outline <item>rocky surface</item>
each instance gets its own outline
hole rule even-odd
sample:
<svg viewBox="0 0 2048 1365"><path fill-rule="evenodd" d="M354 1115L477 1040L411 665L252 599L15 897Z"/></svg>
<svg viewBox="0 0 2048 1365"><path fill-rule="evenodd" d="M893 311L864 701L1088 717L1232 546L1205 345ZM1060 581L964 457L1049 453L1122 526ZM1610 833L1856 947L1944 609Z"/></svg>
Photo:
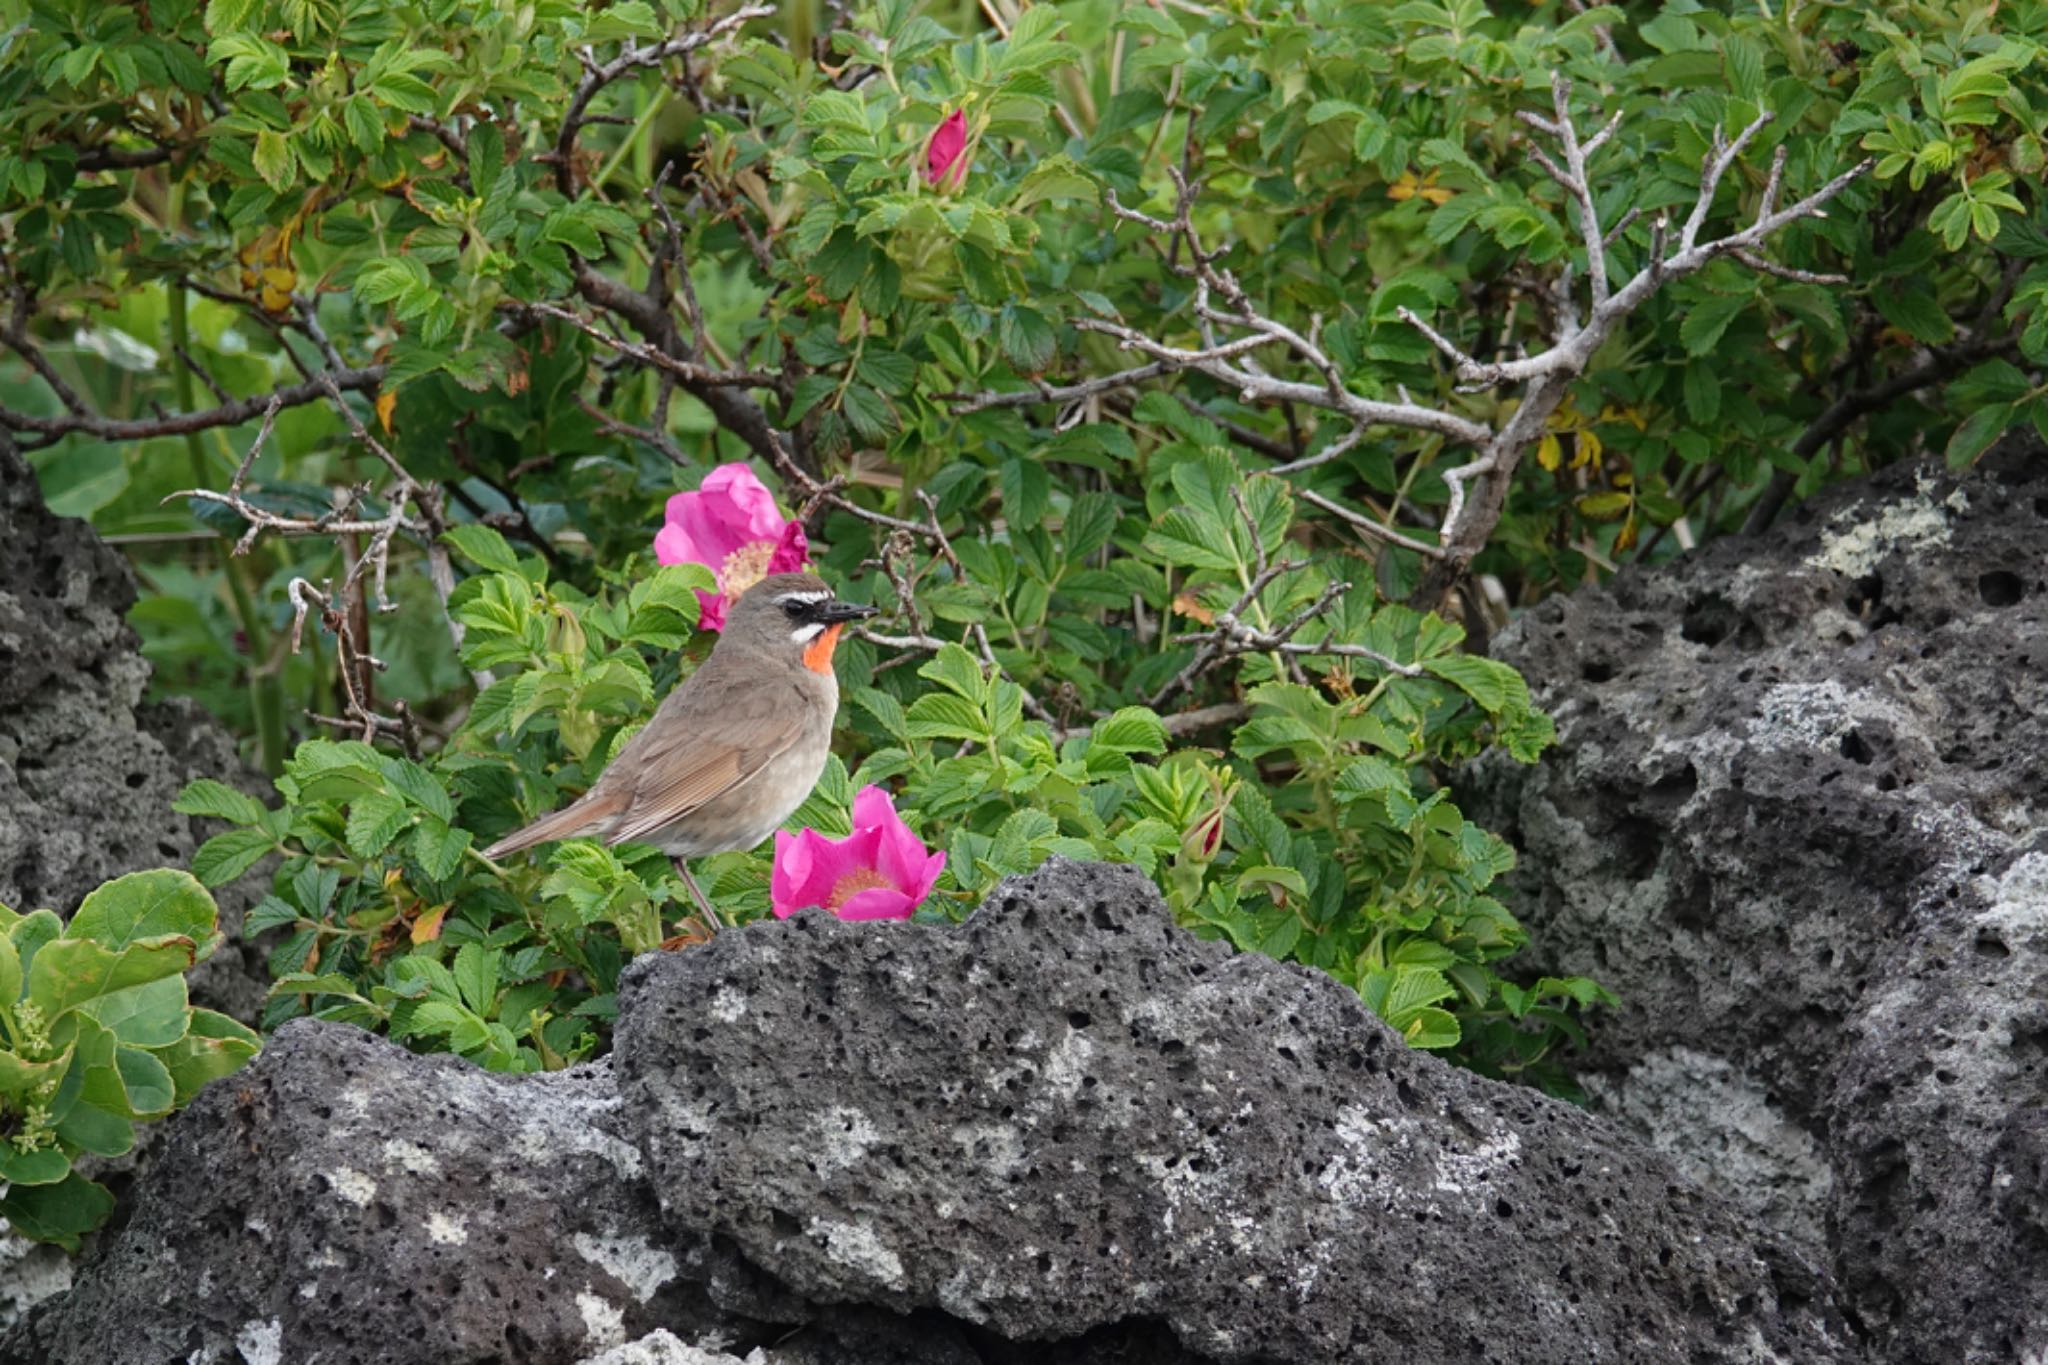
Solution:
<svg viewBox="0 0 2048 1365"><path fill-rule="evenodd" d="M269 786L242 766L228 733L190 701L142 702L150 670L124 617L137 593L126 562L82 521L56 517L44 508L33 472L0 432L0 904L23 910L48 906L68 915L88 893L110 877L148 868L185 865L214 824L172 812L175 794L192 778L213 777L265 796ZM227 942L191 979L194 1001L254 1022L268 988L261 954L238 937L242 914L266 888L260 871L218 895ZM60 1250L0 1232L0 1327L71 1283L71 1259ZM137 1151L115 1162L96 1164L100 1177L118 1189L149 1159L156 1129L145 1127Z"/></svg>
<svg viewBox="0 0 2048 1365"><path fill-rule="evenodd" d="M1534 769L1488 764L1471 782L1467 807L1522 849L1517 905L1547 966L1594 975L1622 993L1624 1009L1596 1026L1589 1090L1679 1161L1833 1263L1853 1314L1884 1361L2010 1362L2048 1354L2048 828L2048 461L2037 445L2008 445L1960 481L1935 467L1897 468L1815 498L1762 537L1720 540L1672 565L1541 604L1502 635L1495 654L1523 669L1560 726L1559 749Z"/></svg>
<svg viewBox="0 0 2048 1365"><path fill-rule="evenodd" d="M20 910L47 906L67 915L95 886L136 869L184 865L213 829L207 821L175 814L169 805L188 780L211 776L269 796L268 786L242 768L228 734L190 702L143 703L150 670L124 617L137 593L126 562L82 521L56 517L44 507L32 470L0 437L0 903ZM241 915L263 888L261 875L219 895L227 944L192 979L196 1001L252 1021L260 1008L267 980L258 954L238 939Z"/></svg>
<svg viewBox="0 0 2048 1365"><path fill-rule="evenodd" d="M344 1027L297 1021L246 1071L209 1089L175 1124L170 1151L140 1188L133 1219L63 1299L10 1339L0 1359L74 1365L156 1365L163 1360L368 1365L744 1360L754 1365L1198 1361L1331 1362L1845 1361L1859 1359L1825 1274L1645 1147L1567 1105L1469 1075L1408 1048L1331 978L1187 937L1135 871L1056 862L1003 886L963 928L842 923L817 912L728 933L694 951L646 956L626 975L614 1054L605 1064L547 1077L494 1077L449 1058L423 1059Z"/></svg>

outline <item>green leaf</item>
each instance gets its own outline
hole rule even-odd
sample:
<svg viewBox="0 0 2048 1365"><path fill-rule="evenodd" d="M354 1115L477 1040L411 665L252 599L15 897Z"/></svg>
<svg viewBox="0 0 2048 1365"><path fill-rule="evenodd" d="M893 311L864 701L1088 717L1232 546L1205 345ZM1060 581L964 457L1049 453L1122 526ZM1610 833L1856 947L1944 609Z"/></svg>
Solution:
<svg viewBox="0 0 2048 1365"><path fill-rule="evenodd" d="M1464 691L1488 713L1497 713L1506 706L1520 679L1512 667L1496 660L1475 655L1459 654L1424 660L1422 666L1425 670Z"/></svg>
<svg viewBox="0 0 2048 1365"><path fill-rule="evenodd" d="M929 693L916 699L907 711L906 732L910 738L935 739L981 740L989 737L989 724L980 706L958 696L941 693Z"/></svg>
<svg viewBox="0 0 2048 1365"><path fill-rule="evenodd" d="M1456 1017L1441 1008L1427 1007L1410 1013L1399 1029L1410 1046L1419 1049L1442 1049L1456 1046L1463 1036Z"/></svg>
<svg viewBox="0 0 2048 1365"><path fill-rule="evenodd" d="M411 844L412 854L428 877L438 881L448 879L461 864L463 853L471 846L472 836L468 829L453 828L436 816L425 814L415 828Z"/></svg>
<svg viewBox="0 0 2048 1365"><path fill-rule="evenodd" d="M19 952L10 936L0 936L0 1006L10 1006L20 998L23 984L23 970Z"/></svg>
<svg viewBox="0 0 2048 1365"><path fill-rule="evenodd" d="M173 810L183 814L224 819L239 825L254 825L262 820L264 812L264 806L252 797L213 779L199 779L188 784L172 803Z"/></svg>
<svg viewBox="0 0 2048 1365"><path fill-rule="evenodd" d="M1695 303L1680 324L1680 338L1688 356L1699 356L1711 351L1717 346L1728 327L1748 306L1750 301L1747 297L1710 295Z"/></svg>
<svg viewBox="0 0 2048 1365"><path fill-rule="evenodd" d="M170 976L103 996L82 1005L80 1009L110 1031L119 1042L146 1048L165 1047L182 1039L188 1028L188 993L184 976Z"/></svg>
<svg viewBox="0 0 2048 1365"><path fill-rule="evenodd" d="M210 34L220 35L238 32L253 27L263 0L207 0L203 24Z"/></svg>
<svg viewBox="0 0 2048 1365"><path fill-rule="evenodd" d="M216 888L235 882L277 847L271 836L260 828L237 828L228 830L210 839L194 853L191 863L192 874L206 887Z"/></svg>
<svg viewBox="0 0 2048 1365"><path fill-rule="evenodd" d="M1954 324L1931 293L1924 288L1915 286L1903 288L1878 288L1870 291L1869 299L1887 320L1919 341L1935 345L1947 343L1954 335Z"/></svg>
<svg viewBox="0 0 2048 1365"><path fill-rule="evenodd" d="M349 851L358 858L368 859L378 857L410 823L413 818L405 803L396 796L382 793L374 793L361 797L350 805L345 828L345 839Z"/></svg>
<svg viewBox="0 0 2048 1365"><path fill-rule="evenodd" d="M402 757L388 757L383 762L384 774L391 788L409 802L444 821L452 821L455 816L454 804L439 780L417 763Z"/></svg>
<svg viewBox="0 0 2048 1365"><path fill-rule="evenodd" d="M74 1253L79 1250L82 1235L99 1227L114 1210L114 1197L104 1187L71 1171L55 1183L35 1184L19 1183L0 1199L0 1212L17 1233L33 1240L56 1244Z"/></svg>
<svg viewBox="0 0 2048 1365"><path fill-rule="evenodd" d="M1036 163L1020 183L1008 207L1014 212L1024 212L1041 202L1077 200L1093 203L1098 200L1100 192L1096 181L1064 154L1055 154Z"/></svg>
<svg viewBox="0 0 2048 1365"><path fill-rule="evenodd" d="M1686 365L1683 374L1683 396L1688 415L1697 426L1709 426L1717 420L1721 409L1721 380L1711 365L1696 361Z"/></svg>
<svg viewBox="0 0 2048 1365"><path fill-rule="evenodd" d="M481 1017L491 1015L496 1000L501 953L470 942L458 949L452 970L456 984L464 1002Z"/></svg>
<svg viewBox="0 0 2048 1365"><path fill-rule="evenodd" d="M448 528L443 537L464 557L484 570L519 575L519 559L501 533L490 527L473 524L467 524Z"/></svg>
<svg viewBox="0 0 2048 1365"><path fill-rule="evenodd" d="M949 643L940 648L931 659L918 669L919 675L972 702L979 708L988 693L988 683L979 660L961 645Z"/></svg>
<svg viewBox="0 0 2048 1365"><path fill-rule="evenodd" d="M1031 375L1046 370L1053 358L1056 340L1052 325L1035 308L1012 302L1004 305L998 319L998 342L1004 354L1019 371Z"/></svg>
<svg viewBox="0 0 2048 1365"><path fill-rule="evenodd" d="M23 1152L6 1143L0 1145L0 1179L20 1187L51 1185L64 1180L70 1172L70 1161L62 1151L54 1147L45 1147ZM10 1189L10 1199L0 1202L0 1208L5 1208L14 1192Z"/></svg>
<svg viewBox="0 0 2048 1365"><path fill-rule="evenodd" d="M28 971L28 996L50 1021L90 1000L188 970L198 958L198 946L189 937L175 936L159 940L136 942L115 953L91 941L61 938L44 945L35 955Z"/></svg>
<svg viewBox="0 0 2048 1365"><path fill-rule="evenodd" d="M1170 745L1159 717L1148 708L1135 706L1120 709L1097 723L1091 731L1089 742L1091 747L1101 747L1124 753L1164 754Z"/></svg>
<svg viewBox="0 0 2048 1365"><path fill-rule="evenodd" d="M291 146L283 134L266 129L256 133L254 160L255 168L272 190L280 194L290 190L296 178L297 161Z"/></svg>
<svg viewBox="0 0 2048 1365"><path fill-rule="evenodd" d="M55 1129L60 1143L101 1157L118 1157L132 1150L135 1142L135 1129L132 1121L123 1116L110 1113L94 1105L81 1102L73 1105Z"/></svg>
<svg viewBox="0 0 2048 1365"><path fill-rule="evenodd" d="M1993 404L1976 411L1960 424L1947 444L1945 458L1948 468L1958 472L1970 468L1984 452L2006 431L2014 425L2014 408L2008 404Z"/></svg>
<svg viewBox="0 0 2048 1365"><path fill-rule="evenodd" d="M67 926L66 937L91 940L108 949L122 949L131 944L179 935L203 943L214 932L217 916L216 904L203 886L190 874L168 868L131 873L106 883L88 895Z"/></svg>
<svg viewBox="0 0 2048 1365"><path fill-rule="evenodd" d="M172 1077L178 1105L184 1105L210 1080L233 1073L254 1056L261 1046L261 1036L233 1019L208 1009L191 1010L188 1033L177 1043L156 1053Z"/></svg>
<svg viewBox="0 0 2048 1365"><path fill-rule="evenodd" d="M115 1063L127 1095L132 1118L150 1118L170 1112L175 1102L175 1087L168 1069L163 1062L149 1052L133 1046L123 1045L116 1048Z"/></svg>

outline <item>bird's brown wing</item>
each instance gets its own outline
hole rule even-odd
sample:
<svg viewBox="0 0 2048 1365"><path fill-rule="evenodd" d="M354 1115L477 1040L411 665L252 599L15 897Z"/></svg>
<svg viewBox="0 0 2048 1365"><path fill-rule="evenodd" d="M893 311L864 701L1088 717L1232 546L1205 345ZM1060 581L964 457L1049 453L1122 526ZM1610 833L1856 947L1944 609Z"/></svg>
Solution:
<svg viewBox="0 0 2048 1365"><path fill-rule="evenodd" d="M758 682L717 688L717 705L666 708L635 741L647 740L634 757L634 783L629 806L605 833L608 844L644 838L747 782L798 739L806 727L805 699L787 681ZM716 713L707 719L690 718L708 709Z"/></svg>

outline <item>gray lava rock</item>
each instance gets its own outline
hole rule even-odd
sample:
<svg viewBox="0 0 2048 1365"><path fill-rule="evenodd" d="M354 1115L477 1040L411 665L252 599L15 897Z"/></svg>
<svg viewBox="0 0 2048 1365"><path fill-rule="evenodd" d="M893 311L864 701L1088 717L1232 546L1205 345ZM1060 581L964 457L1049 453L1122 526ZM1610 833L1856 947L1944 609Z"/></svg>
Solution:
<svg viewBox="0 0 2048 1365"><path fill-rule="evenodd" d="M173 1124L171 1139L140 1188L134 1217L81 1272L76 1287L9 1339L0 1359L56 1365L157 1365L172 1359L210 1365L453 1365L575 1361L664 1326L679 1329L700 1321L699 1297L665 1248L640 1154L623 1135L618 1099L604 1065L538 1077L498 1077L451 1057L421 1058L351 1027L294 1020L245 1071L212 1085Z"/></svg>
<svg viewBox="0 0 2048 1365"><path fill-rule="evenodd" d="M148 868L185 865L216 824L171 811L176 792L194 778L213 777L265 797L269 786L243 768L225 731L189 701L144 704L150 668L124 618L137 593L125 561L82 521L56 517L44 507L33 472L0 434L0 905L72 912L87 893L111 877ZM268 981L259 954L238 939L242 914L267 887L259 874L219 893L226 945L192 977L196 1001L252 1021L260 1009Z"/></svg>
<svg viewBox="0 0 2048 1365"><path fill-rule="evenodd" d="M1815 498L1765 536L1720 540L1670 565L1540 604L1501 636L1495 654L1522 669L1560 726L1560 748L1534 769L1485 763L1471 776L1466 807L1522 849L1517 900L1545 966L1594 975L1623 994L1622 1012L1597 1024L1588 1086L1605 1104L1768 1221L1829 1258L1881 1360L2003 1363L2048 1353L2048 1239L2040 1145L2048 1093L2048 461L2037 445L2011 444L1960 481L1936 468L1899 467Z"/></svg>
<svg viewBox="0 0 2048 1365"><path fill-rule="evenodd" d="M1173 926L1150 883L1127 869L1057 863L1004 885L964 928L842 923L818 913L750 926L685 953L647 955L628 972L613 1059L556 1076L495 1077L449 1057L421 1058L343 1026L293 1022L245 1072L212 1085L174 1124L170 1147L139 1189L134 1217L82 1271L76 1288L0 1344L0 1365L485 1365L736 1359L756 1365L1191 1365L1207 1362L1827 1362L1859 1359L1826 1276L1645 1149L1565 1104L1465 1074L1409 1049L1329 977L1196 941ZM2040 1146L2016 1134L2014 1166L2037 1160Z"/></svg>
<svg viewBox="0 0 2048 1365"><path fill-rule="evenodd" d="M1824 1276L1676 1174L1668 1163L1565 1104L1478 1078L1408 1049L1347 990L1326 976L1198 941L1175 928L1150 883L1130 869L1054 862L1001 888L961 930L843 923L820 913L721 937L697 952L645 956L626 974L614 1060L671 1238L711 1267L712 1296L740 1313L769 1315L759 1276L814 1303L855 1302L943 1314L1010 1340L1071 1339L1113 1323L1163 1322L1186 1350L1217 1361L1406 1361L1855 1360Z"/></svg>

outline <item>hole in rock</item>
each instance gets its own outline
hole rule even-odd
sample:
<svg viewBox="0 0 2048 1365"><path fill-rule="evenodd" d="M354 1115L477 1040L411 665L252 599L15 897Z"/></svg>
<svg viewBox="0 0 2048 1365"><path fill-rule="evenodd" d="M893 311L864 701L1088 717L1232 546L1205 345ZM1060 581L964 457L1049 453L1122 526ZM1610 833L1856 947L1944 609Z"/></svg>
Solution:
<svg viewBox="0 0 2048 1365"><path fill-rule="evenodd" d="M2010 950L2003 940L1995 934L1987 931L1978 933L1974 942L1974 950L1979 957L2002 959L2010 956Z"/></svg>
<svg viewBox="0 0 2048 1365"><path fill-rule="evenodd" d="M1869 765L1875 757L1873 749L1857 730L1849 730L1840 741L1840 753L1846 758L1859 765Z"/></svg>
<svg viewBox="0 0 2048 1365"><path fill-rule="evenodd" d="M1998 570L1980 575L1976 583L1981 600L1987 605L1997 609L2017 604L2024 596L2024 584L2019 575L2010 571Z"/></svg>

